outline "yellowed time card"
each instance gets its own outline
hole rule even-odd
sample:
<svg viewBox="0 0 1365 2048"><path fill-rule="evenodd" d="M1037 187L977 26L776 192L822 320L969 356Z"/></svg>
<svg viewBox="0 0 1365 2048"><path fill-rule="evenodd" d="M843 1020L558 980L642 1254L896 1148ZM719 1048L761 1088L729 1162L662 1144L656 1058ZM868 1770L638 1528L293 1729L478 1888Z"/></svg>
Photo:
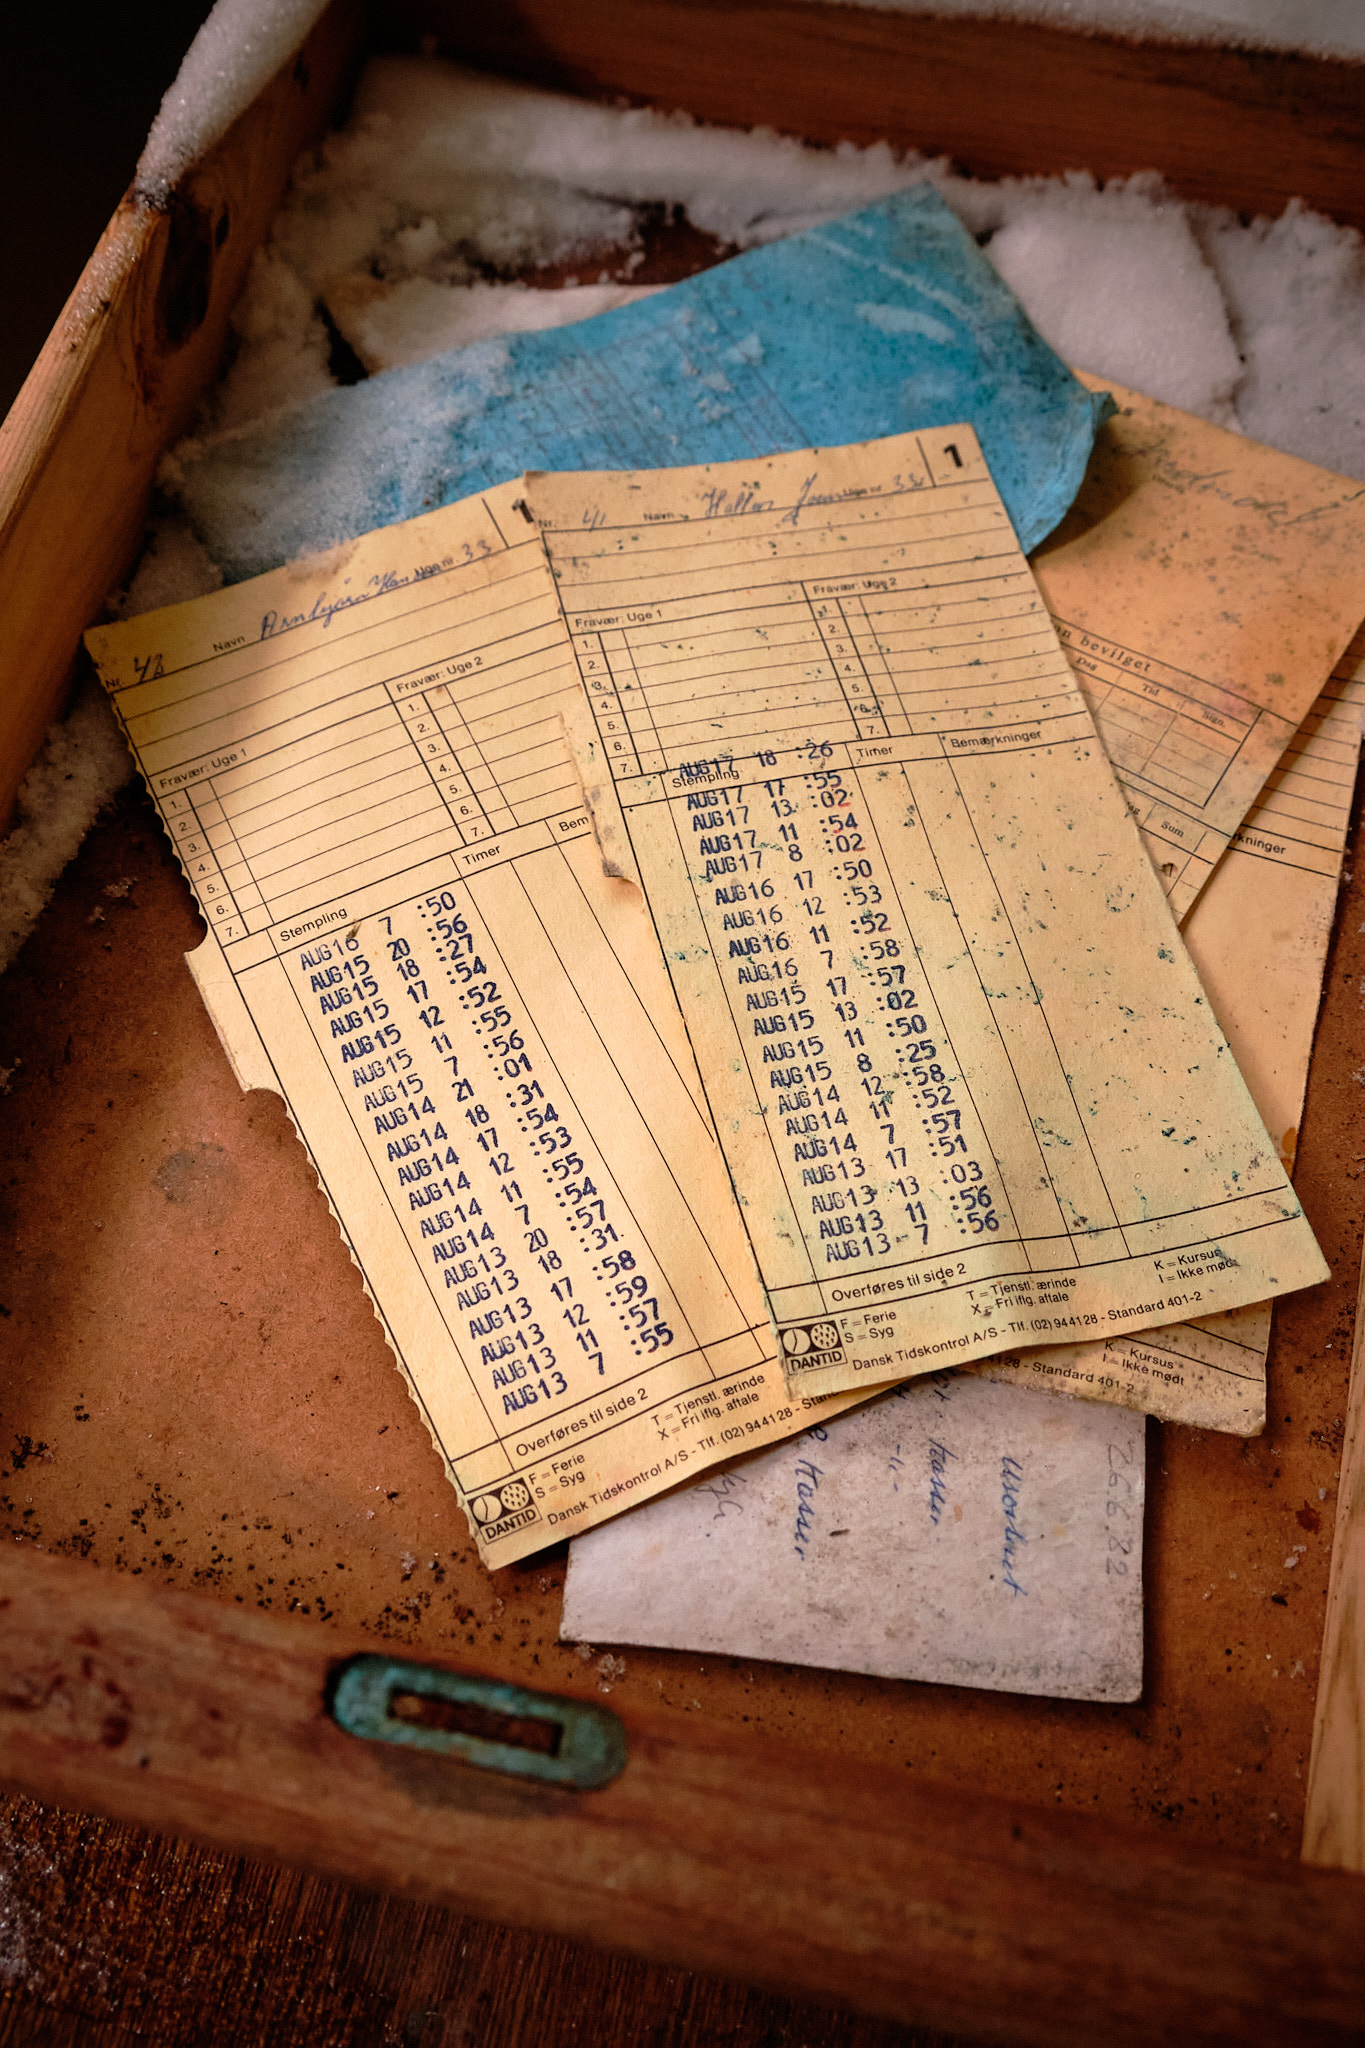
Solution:
<svg viewBox="0 0 1365 2048"><path fill-rule="evenodd" d="M1041 1304L1054 1342L1168 1322L1197 1296L1210 1313L1321 1280L1327 1269L1205 999L970 428L926 435L689 470L528 478L595 723L600 766L612 779L605 838L619 834L643 887L693 1045L780 1340L790 1385L806 1393L859 1388L995 1353L1010 1343L1017 1295Z"/></svg>
<svg viewBox="0 0 1365 2048"><path fill-rule="evenodd" d="M1364 633L1353 643L1184 923L1183 933L1200 977L1286 1170L1292 1170L1350 814L1365 704L1365 638ZM1092 1344L1023 1349L982 1369L993 1379L1038 1385L1147 1410L1164 1418L1246 1435L1264 1427L1271 1305L1267 1302L1132 1335L1116 1329ZM1015 1305L1025 1339L1038 1304L1020 1298Z"/></svg>
<svg viewBox="0 0 1365 2048"><path fill-rule="evenodd" d="M1093 389L1111 389L1118 409L1101 429L1078 499L1062 525L1033 557L1034 572L1176 916L1183 921L1327 680L1365 613L1365 486L1207 423L1169 406L1087 376Z"/></svg>
<svg viewBox="0 0 1365 2048"><path fill-rule="evenodd" d="M604 879L557 711L577 676L538 535L509 487L365 538L329 557L88 635L91 651L210 928L192 966L242 1085L278 1089L291 1113L489 1564L508 1562L825 1412L788 1399L745 1238L662 961L633 889Z"/></svg>

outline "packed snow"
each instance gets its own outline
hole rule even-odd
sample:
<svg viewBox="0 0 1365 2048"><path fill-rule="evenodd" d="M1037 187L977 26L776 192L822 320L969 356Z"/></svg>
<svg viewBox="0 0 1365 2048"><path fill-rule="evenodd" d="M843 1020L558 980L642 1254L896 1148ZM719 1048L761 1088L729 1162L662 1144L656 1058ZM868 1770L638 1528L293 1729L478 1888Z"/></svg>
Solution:
<svg viewBox="0 0 1365 2048"><path fill-rule="evenodd" d="M1014 205L988 245L988 257L1022 300L1042 335L1064 359L1227 426L1239 425L1234 398L1243 376L1243 363L1230 331L1228 309L1217 278L1204 258L1184 206L1166 201L1155 179L1102 193L1082 181L1052 184Z"/></svg>
<svg viewBox="0 0 1365 2048"><path fill-rule="evenodd" d="M49 900L58 877L76 851L99 811L132 776L132 764L125 741L101 688L92 676L84 685L68 717L51 728L17 795L17 824L0 846L0 973L11 961Z"/></svg>
<svg viewBox="0 0 1365 2048"><path fill-rule="evenodd" d="M519 282L454 284L423 276L412 276L390 285L364 276L337 282L328 296L328 312L368 373L419 363L450 349L520 331L574 324L665 288L619 284L567 285L557 290L535 289Z"/></svg>
<svg viewBox="0 0 1365 2048"><path fill-rule="evenodd" d="M292 57L323 11L327 0L217 0L185 58L153 124L138 170L137 188L150 203L161 204L183 171L215 144L271 78ZM1358 0L870 0L888 11L1020 20L1145 39L1222 43L1350 57L1365 54L1365 13Z"/></svg>
<svg viewBox="0 0 1365 2048"><path fill-rule="evenodd" d="M215 144L301 44L326 6L328 0L217 0L190 47L152 125L134 180L138 192L149 204L160 205L181 174Z"/></svg>
<svg viewBox="0 0 1365 2048"><path fill-rule="evenodd" d="M605 107L489 79L435 59L378 58L366 68L348 124L302 162L235 313L232 358L186 443L166 461L161 508L134 582L111 602L125 616L213 589L222 576L174 501L176 475L192 460L201 479L218 443L356 377L420 361L454 346L591 316L630 297L652 233L676 219L701 232L717 256L755 247L929 178L978 239L1044 335L1067 360L1309 459L1365 480L1365 246L1358 234L1293 205L1274 223L1178 200L1153 173L1099 187L1088 175L982 183L954 176L945 163L874 148L815 149L772 133L705 128L680 115ZM110 714L83 699L26 784L22 825L0 852L0 927L15 945L107 792L121 748ZM236 0L221 0L191 55L202 84L172 119L172 91L144 158L148 176L167 177L204 143L228 103L202 83L223 69L214 53ZM289 0L250 59L264 77L314 18L314 0Z"/></svg>
<svg viewBox="0 0 1365 2048"><path fill-rule="evenodd" d="M1045 336L1067 360L1291 451L1365 478L1365 254L1359 234L1300 209L1247 226L1228 211L1179 201L1153 172L1100 187L1086 175L986 183L954 176L943 161L897 155L886 145L816 149L775 134L700 127L685 116L600 106L487 78L435 59L379 58L366 67L350 122L301 166L235 316L236 355L197 424L190 453L335 385L338 335L365 369L413 363L456 343L565 320L567 292L534 286L538 272L578 293L627 287L642 261L650 224L675 209L721 253L747 249L827 220L929 178L985 248Z"/></svg>
<svg viewBox="0 0 1365 2048"><path fill-rule="evenodd" d="M1365 54L1365 11L1358 0L861 0L888 11L1017 20L1147 40L1224 44L1350 57Z"/></svg>

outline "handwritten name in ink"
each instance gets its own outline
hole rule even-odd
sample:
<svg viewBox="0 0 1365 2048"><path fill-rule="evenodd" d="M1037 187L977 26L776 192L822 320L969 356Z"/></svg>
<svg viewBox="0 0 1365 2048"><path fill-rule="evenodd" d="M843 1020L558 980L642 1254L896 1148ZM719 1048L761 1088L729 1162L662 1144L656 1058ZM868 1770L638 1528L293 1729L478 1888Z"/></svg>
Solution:
<svg viewBox="0 0 1365 2048"><path fill-rule="evenodd" d="M1001 1459L1001 1501L1004 1517L1004 1532L1002 1554L1003 1583L1016 1595L1027 1594L1028 1589L1019 1584L1015 1570L1015 1562L1021 1548L1029 1541L1018 1524L1020 1491L1024 1473L1022 1465L1013 1456L1007 1455Z"/></svg>
<svg viewBox="0 0 1365 2048"><path fill-rule="evenodd" d="M957 1454L939 1440L931 1438L928 1444L929 1482L929 1513L932 1524L936 1527L940 1524L943 1512L947 1504L947 1477L949 1461L957 1459Z"/></svg>
<svg viewBox="0 0 1365 2048"><path fill-rule="evenodd" d="M797 1498L794 1538L795 1553L804 1561L814 1532L813 1506L823 1475L823 1469L808 1459L802 1459L796 1464Z"/></svg>
<svg viewBox="0 0 1365 2048"><path fill-rule="evenodd" d="M774 509L774 500L760 497L760 485L743 483L733 489L717 486L708 487L702 493L704 517L709 518L734 516L749 513L765 513Z"/></svg>
<svg viewBox="0 0 1365 2048"><path fill-rule="evenodd" d="M826 492L818 492L815 487L819 480L819 472L813 472L802 481L795 501L782 515L781 524L797 526L802 512L809 508L844 503L854 499L873 497L881 494L881 484L855 485Z"/></svg>
<svg viewBox="0 0 1365 2048"><path fill-rule="evenodd" d="M418 565L405 574L391 568L376 572L354 591L344 589L334 595L324 589L307 610L291 613L269 609L262 615L259 637L262 642L303 626L320 623L327 628L337 614L487 557L494 551L488 541L481 538L475 542L464 542L459 550L434 561Z"/></svg>

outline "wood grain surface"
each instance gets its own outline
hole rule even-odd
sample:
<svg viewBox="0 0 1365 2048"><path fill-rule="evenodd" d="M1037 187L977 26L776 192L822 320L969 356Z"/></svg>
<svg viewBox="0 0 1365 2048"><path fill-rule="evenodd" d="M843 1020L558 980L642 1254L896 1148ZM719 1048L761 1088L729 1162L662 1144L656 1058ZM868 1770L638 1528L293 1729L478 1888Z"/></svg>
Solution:
<svg viewBox="0 0 1365 2048"><path fill-rule="evenodd" d="M154 472L163 450L185 427L220 363L230 312L254 249L264 236L299 152L318 132L337 103L357 54L360 26L359 0L335 0L300 52L170 195L129 191L0 430L0 832L7 828L16 787L65 694L81 635L130 563L142 539Z"/></svg>
<svg viewBox="0 0 1365 2048"><path fill-rule="evenodd" d="M1131 1709L1024 1699L653 1651L574 1650L556 1641L562 1553L489 1577L480 1567L278 1100L237 1093L180 958L200 927L149 807L129 794L90 839L4 989L0 1068L0 1228L14 1248L0 1284L0 1525L17 1545L103 1563L149 1587L191 1587L226 1613L296 1614L647 1714L661 1705L694 1718L709 1740L780 1738L922 1779L1099 1819L1177 1865L1209 1845L1289 1864L1299 1843L1340 1457L1365 1173L1365 1092L1358 1078L1365 890L1353 883L1339 921L1296 1178L1336 1277L1277 1310L1269 1430L1254 1444L1151 1426L1146 1695ZM802 2044L814 2048L906 2048L931 2037L459 1917L446 1908L391 1901L12 1798L0 1813L0 2042L404 2043ZM950 153L977 173L1161 164L1181 191L1275 212L1296 189L1344 219L1365 217L1360 68L1226 53L1144 52L1111 40L965 24L763 0L505 0L449 30L461 52L533 75L826 139L880 137ZM321 30L323 56L232 159L246 197L210 279L207 314L169 351L162 332L177 273L167 221L151 222L131 282L56 338L4 434L2 797L32 749L78 633L134 545L155 454L213 368L238 268L304 127L320 119L346 66L349 0ZM1061 2017L974 2014L993 2038L1098 2038L1114 2028L1073 2006ZM733 1935L709 1961L773 1981L772 1962ZM378 25L397 35L455 17L426 0L420 18L387 4ZM1235 2039L1279 2039L1233 2000L1212 2015ZM1062 1929L1079 1954L1091 1930L1079 1899ZM205 220L222 199L216 171L195 199Z"/></svg>
<svg viewBox="0 0 1365 2048"><path fill-rule="evenodd" d="M1300 1838L1360 1242L1365 1093L1357 1079L1365 876L1344 898L1300 1153L1299 1185L1339 1279L1282 1305L1271 1363L1272 1426L1254 1443L1152 1426L1147 1692L1135 1707L1027 1699L660 1651L579 1650L556 1641L562 1552L490 1576L481 1567L278 1099L236 1090L181 957L201 928L151 807L130 789L92 834L6 982L0 1053L9 1091L0 1097L0 1224L12 1249L0 1295L0 1528L18 1545L103 1564L147 1587L189 1587L228 1612L319 1617L352 1634L639 1712L672 1707L713 1736L775 1738L927 1780L1148 1830L1155 1849L1220 1846L1290 1863ZM54 1936L68 1916L59 1885L29 1868L18 1895ZM762 1972L747 1943L710 1954L710 1967ZM76 1799L44 1765L33 1791ZM1067 1940L1084 1946L1086 1915L1063 1915Z"/></svg>
<svg viewBox="0 0 1365 2048"><path fill-rule="evenodd" d="M393 1898L145 1833L130 1826L66 1813L11 1794L0 1812L0 2048L954 2048L949 2037L804 2003Z"/></svg>
<svg viewBox="0 0 1365 2048"><path fill-rule="evenodd" d="M1365 1873L1365 1320L1358 1300L1327 1608L1308 1785L1303 1854L1311 1862ZM1362 1300L1365 1296L1365 1274L1362 1270Z"/></svg>
<svg viewBox="0 0 1365 2048"><path fill-rule="evenodd" d="M1162 2043L1332 2044L1358 2040L1365 2007L1365 1878L1283 1862L1228 1858L1168 1834L977 1793L658 1708L621 1712L629 1751L618 1777L591 1792L552 1787L342 1731L326 1704L342 1662L370 1639L205 1599L13 1547L0 1556L0 1777L60 1799L431 1901L688 1967L717 1967L768 1988L836 1999L865 2012L1037 2048L1100 2037L1126 2048Z"/></svg>
<svg viewBox="0 0 1365 2048"><path fill-rule="evenodd" d="M1103 179L1157 168L1183 196L1277 216L1292 197L1349 223L1365 225L1365 65L1301 55L1153 42L999 18L968 18L803 0L528 0L495 0L473 9L452 0L388 0L375 11L374 31L412 47L423 32L436 35L442 49L486 67L573 90L619 95L743 127L765 124L819 143L883 141L930 156L943 155L980 177L1087 170Z"/></svg>
<svg viewBox="0 0 1365 2048"><path fill-rule="evenodd" d="M599 1646L588 1661L557 1640L563 1551L488 1575L411 1404L278 1097L238 1091L181 956L202 929L151 807L130 790L87 841L5 985L0 1067L12 1070L0 1106L0 1225L8 1247L0 1303L0 1530L13 1538L268 1613L300 1613L439 1655L469 1656L520 1681L559 1688L582 1676L612 1704L661 1705L992 1792L1034 1785L1045 1800L1252 1853L1296 1856L1301 1832L1365 1196L1365 1091L1357 1080L1365 882L1358 870L1342 907L1299 1156L1298 1185L1337 1277L1277 1310L1269 1430L1254 1441L1151 1425L1145 1698L1131 1707L1025 1698L659 1651Z"/></svg>

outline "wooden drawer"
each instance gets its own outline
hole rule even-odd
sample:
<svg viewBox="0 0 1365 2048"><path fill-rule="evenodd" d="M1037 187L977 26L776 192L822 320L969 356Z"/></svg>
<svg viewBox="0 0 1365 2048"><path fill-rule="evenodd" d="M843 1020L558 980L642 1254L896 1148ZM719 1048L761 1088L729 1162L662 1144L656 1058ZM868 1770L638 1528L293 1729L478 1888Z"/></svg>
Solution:
<svg viewBox="0 0 1365 2048"><path fill-rule="evenodd" d="M613 1694L632 1745L626 1773L603 1792L549 1795L448 1767L398 1770L338 1730L325 1711L329 1673L385 1629L421 1655L600 1699L597 1673L554 1644L561 1562L482 1574L423 1441L408 1446L414 1515L450 1552L443 1624L384 1602L363 1529L337 1532L336 1501L356 1489L377 1428L421 1436L278 1100L238 1095L180 962L196 920L149 813L130 797L87 848L9 989L28 1079L0 1108L0 1146L26 1161L9 1192L15 1244L53 1273L42 1327L0 1339L35 1346L8 1382L9 1431L30 1444L9 1479L18 1532L29 1496L42 1550L88 1551L120 1572L9 1547L0 1568L0 1772L32 1793L518 1921L891 2014L1013 2039L1348 2040L1365 2008L1365 1881L1296 1863L1365 1191L1358 1033L1365 875L1344 894L1300 1154L1299 1184L1337 1278L1277 1312L1272 1428L1253 1445L1153 1429L1148 1698L1116 1710L637 1652ZM1186 194L1271 213L1297 192L1337 218L1365 221L1365 100L1360 67L774 0L516 0L478 10L401 0L366 22L354 0L334 0L300 53L163 204L129 194L0 435L0 807L11 794L66 688L80 634L138 548L155 466L217 370L231 304L297 155L343 101L362 49L434 34L447 52L542 82L682 107L714 120L944 151L978 174L1159 168ZM1263 1602L1267 1673L1225 1685L1203 1593L1236 1571L1268 1570L1301 1508L1321 1523L1287 1608ZM335 1622L281 1618L252 1593L285 1496L302 1545L329 1542L365 1593L316 1602ZM146 1206L146 1182L187 1131L227 1161L204 1209ZM68 1416L96 1362L154 1449L135 1453L128 1419L87 1441ZM214 1273L234 1268L230 1311L192 1358L182 1303L215 1297ZM232 1525L216 1564L182 1570L178 1516ZM81 1503L135 1498L134 1475L148 1504L121 1550ZM140 925L112 939L103 891L137 869ZM222 1436L191 1444L209 1373L230 1391L210 1404ZM86 1305L73 1275L98 1271L102 1291ZM122 1233L88 1260L95 1222ZM280 1310L281 1264L296 1298Z"/></svg>
<svg viewBox="0 0 1365 2048"><path fill-rule="evenodd" d="M427 34L448 54L539 83L684 109L710 121L769 126L819 142L878 140L952 157L971 175L1052 174L1080 166L1106 178L1157 166L1183 195L1273 216L1295 195L1336 219L1365 226L1365 67L1308 57L1138 43L1016 23L925 17L789 0L505 0L471 11L446 0L390 0L365 21L360 0L333 0L302 50L164 204L125 198L0 433L0 819L66 686L78 639L138 548L153 469L217 370L230 308L297 156L342 102L364 46L413 48Z"/></svg>

